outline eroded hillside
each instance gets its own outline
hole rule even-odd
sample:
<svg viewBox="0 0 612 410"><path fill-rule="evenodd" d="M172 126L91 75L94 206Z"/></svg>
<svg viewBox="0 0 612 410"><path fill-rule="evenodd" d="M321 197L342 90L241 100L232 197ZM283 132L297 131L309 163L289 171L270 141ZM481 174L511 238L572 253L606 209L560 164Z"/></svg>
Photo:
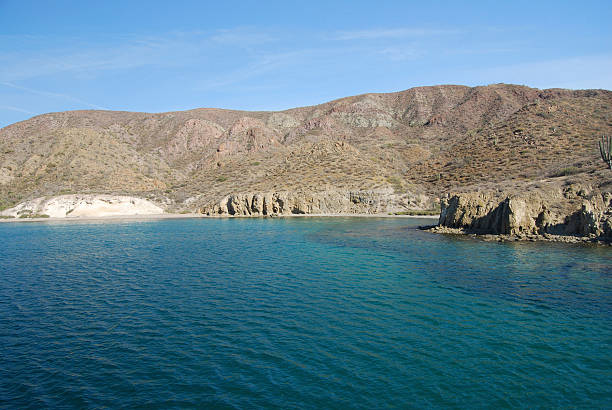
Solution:
<svg viewBox="0 0 612 410"><path fill-rule="evenodd" d="M599 158L596 139L603 134L612 134L612 92L603 90L540 90L521 86L499 84L482 87L446 86L421 87L395 93L353 96L315 106L292 109L281 112L252 112L206 109L156 114L101 111L76 111L46 114L3 128L0 132L0 207L5 208L27 199L71 193L125 194L151 199L171 210L199 210L208 212L229 196L248 194L298 193L306 199L327 192L353 199L352 193L376 192L395 201L391 210L432 207L443 192L520 186L529 183L548 183L570 178L602 187L610 186L610 175Z"/></svg>

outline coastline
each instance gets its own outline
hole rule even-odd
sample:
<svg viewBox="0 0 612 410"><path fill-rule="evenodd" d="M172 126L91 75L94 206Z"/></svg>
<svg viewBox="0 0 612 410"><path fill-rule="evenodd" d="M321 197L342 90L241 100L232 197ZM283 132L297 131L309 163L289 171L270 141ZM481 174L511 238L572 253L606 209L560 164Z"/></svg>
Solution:
<svg viewBox="0 0 612 410"><path fill-rule="evenodd" d="M296 214L261 216L237 215L210 215L195 213L180 214L176 213L164 213L160 214L117 215L97 216L69 217L59 218L55 217L43 218L20 218L0 219L0 223L40 223L44 222L61 223L113 222L145 221L175 219L217 219L288 218L400 218L438 220L438 215L401 215L379 214L343 214L339 213L327 214ZM508 242L549 242L594 245L612 246L612 243L585 236L554 235L550 234L537 235L533 234L518 235L500 234L485 234L459 228L452 228L436 225L427 225L419 228L424 231L437 234L465 237L482 241L503 243Z"/></svg>
<svg viewBox="0 0 612 410"><path fill-rule="evenodd" d="M235 218L247 219L256 218L283 218L306 217L348 217L371 218L411 218L438 219L440 216L432 215L400 215L378 214L296 214L281 215L261 216L237 215L208 215L196 213L181 214L173 213L164 213L162 214L148 214L126 215L98 216L76 217L69 217L59 218L55 217L43 218L12 218L0 219L0 223L43 222L77 222L100 221L158 220L169 219L190 219L203 218L201 219L211 218L215 219L224 218L230 219Z"/></svg>
<svg viewBox="0 0 612 410"><path fill-rule="evenodd" d="M457 228L452 228L441 226L426 226L421 229L431 233L445 235L467 237L488 242L551 242L576 244L595 245L612 246L612 242L599 239L595 237L585 236L545 234L496 234L478 233L467 229Z"/></svg>

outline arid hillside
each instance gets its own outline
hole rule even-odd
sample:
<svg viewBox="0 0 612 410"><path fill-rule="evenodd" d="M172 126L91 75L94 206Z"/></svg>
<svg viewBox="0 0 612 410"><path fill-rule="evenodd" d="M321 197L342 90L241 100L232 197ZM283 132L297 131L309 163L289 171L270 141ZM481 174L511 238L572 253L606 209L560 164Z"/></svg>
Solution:
<svg viewBox="0 0 612 410"><path fill-rule="evenodd" d="M76 111L44 114L0 129L0 208L6 208L27 199L73 193L123 194L151 199L172 211L208 209L228 195L250 193L296 192L303 194L329 192L351 193L378 192L403 196L397 206L405 209L434 207L437 199L445 192L520 187L524 185L568 180L586 182L610 190L612 174L600 159L597 144L599 136L612 134L612 92L604 90L541 90L515 85L498 84L473 88L450 85L415 88L395 93L352 96L319 105L276 112L250 112L213 109L200 109L156 114L102 111Z"/></svg>

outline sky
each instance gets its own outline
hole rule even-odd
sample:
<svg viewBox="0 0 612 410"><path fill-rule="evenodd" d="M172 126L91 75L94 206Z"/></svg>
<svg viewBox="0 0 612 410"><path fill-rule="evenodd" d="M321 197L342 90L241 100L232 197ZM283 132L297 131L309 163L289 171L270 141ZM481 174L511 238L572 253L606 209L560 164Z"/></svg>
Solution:
<svg viewBox="0 0 612 410"><path fill-rule="evenodd" d="M251 110L278 110L321 103L338 98L369 92L394 92L417 86L445 84L482 85L504 82L540 88L612 88L612 1L382 1L289 1L135 1L0 0L0 127L47 112L87 109L163 112L205 107Z"/></svg>

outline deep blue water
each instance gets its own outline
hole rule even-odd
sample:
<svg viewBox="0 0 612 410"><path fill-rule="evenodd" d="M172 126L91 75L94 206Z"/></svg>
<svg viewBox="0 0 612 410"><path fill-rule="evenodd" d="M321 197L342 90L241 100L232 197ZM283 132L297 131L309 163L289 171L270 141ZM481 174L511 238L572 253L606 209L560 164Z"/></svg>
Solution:
<svg viewBox="0 0 612 410"><path fill-rule="evenodd" d="M612 247L522 243L491 243L431 234L414 228L429 221L405 219L296 218L292 219L209 219L87 223L0 223L0 407L19 408L60 407L134 407L151 408L188 407L376 408L385 407L547 407L612 408Z"/></svg>

